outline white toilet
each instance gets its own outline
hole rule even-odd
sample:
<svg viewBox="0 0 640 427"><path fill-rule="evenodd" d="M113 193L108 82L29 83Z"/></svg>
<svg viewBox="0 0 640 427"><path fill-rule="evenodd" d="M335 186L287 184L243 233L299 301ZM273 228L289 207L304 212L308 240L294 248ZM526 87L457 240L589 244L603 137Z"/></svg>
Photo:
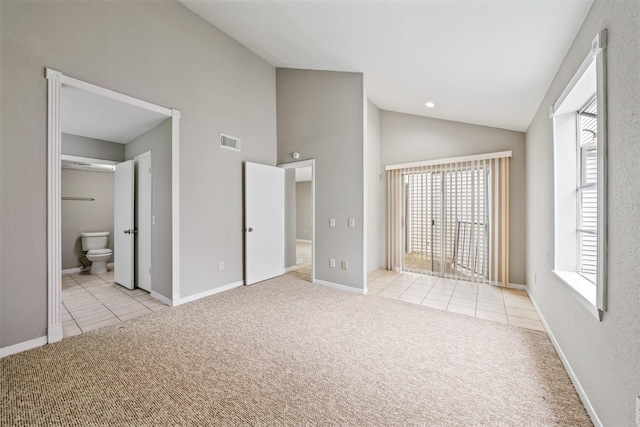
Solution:
<svg viewBox="0 0 640 427"><path fill-rule="evenodd" d="M107 261L112 257L112 250L108 248L109 232L105 231L106 232L93 232L81 233L82 250L84 251L87 259L92 262L90 274L97 275L107 273Z"/></svg>

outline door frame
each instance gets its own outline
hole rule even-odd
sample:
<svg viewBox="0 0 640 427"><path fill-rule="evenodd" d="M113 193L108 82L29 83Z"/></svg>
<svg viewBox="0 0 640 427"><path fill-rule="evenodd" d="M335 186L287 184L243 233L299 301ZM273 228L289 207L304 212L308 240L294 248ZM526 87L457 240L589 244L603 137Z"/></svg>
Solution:
<svg viewBox="0 0 640 427"><path fill-rule="evenodd" d="M172 119L172 294L171 305L175 305L178 301L180 293L180 279L179 184L179 129L180 111L160 106L73 78L53 69L46 68L47 90L47 301L47 343L62 341L63 335L61 319L61 296L62 290L61 263L61 89L63 84L159 113Z"/></svg>
<svg viewBox="0 0 640 427"><path fill-rule="evenodd" d="M316 267L315 256L316 252L315 248L316 242L316 212L315 189L316 182L315 173L315 159L308 159L310 160L305 160L288 163L279 164L278 167L285 169L292 169L311 166L312 179L311 179L312 219L312 237L311 262L312 266L311 273L311 283L316 283Z"/></svg>

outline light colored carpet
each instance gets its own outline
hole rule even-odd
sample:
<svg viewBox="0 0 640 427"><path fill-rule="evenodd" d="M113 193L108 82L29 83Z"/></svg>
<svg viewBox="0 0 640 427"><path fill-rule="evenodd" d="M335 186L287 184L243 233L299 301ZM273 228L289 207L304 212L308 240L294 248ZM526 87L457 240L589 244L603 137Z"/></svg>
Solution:
<svg viewBox="0 0 640 427"><path fill-rule="evenodd" d="M400 426L585 426L592 425L546 334L384 298L355 295L283 276L254 286L237 288L190 304L157 312L120 324L2 359L0 425L51 425L80 426L94 425L139 426L188 425L309 425Z"/></svg>

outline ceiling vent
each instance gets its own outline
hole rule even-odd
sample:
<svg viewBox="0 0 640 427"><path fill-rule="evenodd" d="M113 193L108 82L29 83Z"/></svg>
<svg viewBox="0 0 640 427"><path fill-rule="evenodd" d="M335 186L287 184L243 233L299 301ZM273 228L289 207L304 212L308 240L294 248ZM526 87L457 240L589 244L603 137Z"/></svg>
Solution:
<svg viewBox="0 0 640 427"><path fill-rule="evenodd" d="M221 133L220 134L220 147L221 147L237 151L240 151L240 145L241 141L240 138L235 137Z"/></svg>

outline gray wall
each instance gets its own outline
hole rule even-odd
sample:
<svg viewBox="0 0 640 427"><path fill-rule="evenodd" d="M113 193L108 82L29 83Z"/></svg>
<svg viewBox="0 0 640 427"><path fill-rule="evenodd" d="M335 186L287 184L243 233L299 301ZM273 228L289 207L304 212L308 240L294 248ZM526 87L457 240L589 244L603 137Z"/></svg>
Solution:
<svg viewBox="0 0 640 427"><path fill-rule="evenodd" d="M525 133L513 131L385 111L381 111L381 159L382 167L389 165L512 150L512 156L510 166L510 232L509 241L510 251L509 270L511 283L525 284ZM383 198L383 208L381 214L386 225L386 198ZM383 248L386 248L386 233L382 233Z"/></svg>
<svg viewBox="0 0 640 427"><path fill-rule="evenodd" d="M127 160L151 150L152 180L152 213L155 217L155 225L152 225L152 232L151 239L152 247L151 259L152 271L151 276L152 290L159 293L167 298L171 299L172 285L172 247L171 243L172 235L172 155L171 148L172 120L168 119L125 145L125 156Z"/></svg>
<svg viewBox="0 0 640 427"><path fill-rule="evenodd" d="M95 201L87 201L63 200L61 204L61 243L62 269L69 269L83 266L79 261L83 254L80 237L81 232L109 231L109 248L113 250L114 198L114 173L85 171L68 169L61 169L61 188L63 197L93 197ZM83 259L84 264L90 264L89 260Z"/></svg>
<svg viewBox="0 0 640 427"><path fill-rule="evenodd" d="M278 160L282 164L290 161L290 153L296 151L300 153L300 160L315 159L316 195L316 242L316 279L363 290L365 286L364 268L366 260L366 250L364 246L364 170L363 161L364 91L362 74L289 69L276 69ZM349 262L348 270L339 269L341 259ZM355 228L347 228L348 218L355 218ZM329 258L336 258L337 268L329 268ZM336 228L329 228L329 218L336 218Z"/></svg>
<svg viewBox="0 0 640 427"><path fill-rule="evenodd" d="M385 195L383 183L384 169L381 165L381 153L380 130L381 126L380 111L376 105L368 100L367 105L367 135L365 147L366 165L367 200L367 273L370 274L385 265L385 253L381 238L386 235L385 224L381 221L381 217Z"/></svg>
<svg viewBox="0 0 640 427"><path fill-rule="evenodd" d="M635 396L640 395L640 267L638 260L640 253L640 169L637 162L640 158L638 105L640 100L640 5L637 1L596 1L563 62L526 134L527 164L527 282L531 294L603 425L608 426L634 426ZM608 309L600 323L584 309L571 292L552 272L554 255L553 166L553 139L549 108L558 98L588 53L594 36L604 27L608 30L607 62L608 120Z"/></svg>
<svg viewBox="0 0 640 427"><path fill-rule="evenodd" d="M47 85L43 69L50 67L76 78L144 100L180 110L180 176L181 296L185 297L243 280L242 179L242 160L276 165L275 69L177 2L3 2L0 26L0 100L1 104L0 209L0 348L45 336L47 323L46 248L46 161ZM219 148L218 141L220 131L242 138L242 153ZM225 261L225 270L210 269L219 261Z"/></svg>
<svg viewBox="0 0 640 427"><path fill-rule="evenodd" d="M286 268L296 265L296 232L297 222L296 213L297 195L295 177L295 168L285 169L285 268Z"/></svg>
<svg viewBox="0 0 640 427"><path fill-rule="evenodd" d="M312 181L296 182L296 239L312 241L312 230Z"/></svg>
<svg viewBox="0 0 640 427"><path fill-rule="evenodd" d="M62 133L61 153L64 154L99 159L118 161L125 161L125 145L118 143L81 136Z"/></svg>

